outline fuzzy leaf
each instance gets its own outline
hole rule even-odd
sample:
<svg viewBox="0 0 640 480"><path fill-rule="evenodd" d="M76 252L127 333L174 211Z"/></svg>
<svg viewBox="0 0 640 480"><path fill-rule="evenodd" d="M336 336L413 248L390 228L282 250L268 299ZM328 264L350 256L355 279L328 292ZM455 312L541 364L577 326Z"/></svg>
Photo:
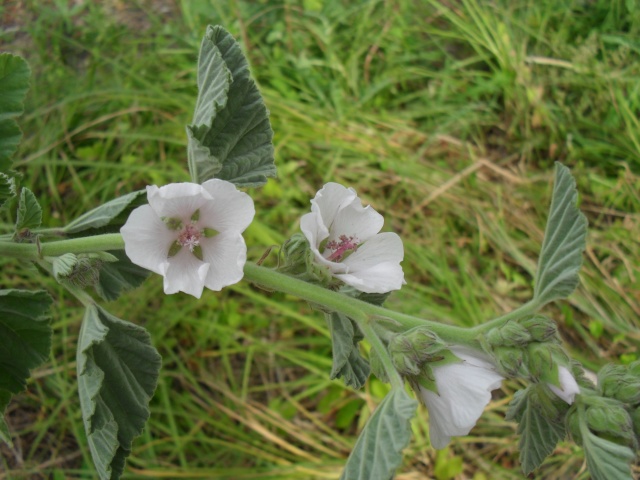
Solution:
<svg viewBox="0 0 640 480"><path fill-rule="evenodd" d="M109 301L117 299L123 291L129 290L137 287L150 275L149 271L132 263L128 258L124 252L118 251L111 252L116 258L115 262L103 264L100 270L98 282L95 286L97 292L104 300Z"/></svg>
<svg viewBox="0 0 640 480"><path fill-rule="evenodd" d="M94 229L105 228L110 226L119 228L125 222L128 215L132 209L145 203L146 198L141 198L147 193L143 190L139 190L125 195L112 200L90 211L85 213L68 224L64 229L65 233L72 234L82 232L89 229Z"/></svg>
<svg viewBox="0 0 640 480"><path fill-rule="evenodd" d="M358 389L362 387L368 378L370 373L370 367L368 363L360 354L358 347L358 343L363 337L357 326L347 317L340 313L334 312L324 314L330 328L333 352L333 364L330 376L331 379L342 377L346 385Z"/></svg>
<svg viewBox="0 0 640 480"><path fill-rule="evenodd" d="M1 53L0 58L0 172L6 172L11 167L11 158L15 152L22 137L22 133L14 118L22 114L24 109L23 103L29 86L30 74L29 66L23 58L7 53Z"/></svg>
<svg viewBox="0 0 640 480"><path fill-rule="evenodd" d="M579 282L578 273L582 263L582 253L585 249L587 229L587 219L580 211L576 205L577 197L576 184L568 168L556 162L555 180L549 217L546 228L535 281L534 300L541 306L554 300L568 297L575 290Z"/></svg>
<svg viewBox="0 0 640 480"><path fill-rule="evenodd" d="M0 413L4 411L10 400L11 396L24 390L31 370L42 364L49 356L51 348L51 328L49 324L49 309L53 299L44 291L29 291L9 289L0 291ZM2 417L0 417L0 440L11 443L8 429Z"/></svg>
<svg viewBox="0 0 640 480"><path fill-rule="evenodd" d="M516 392L509 406L506 416L506 420L514 420L518 422L518 432L521 436L519 444L521 465L525 476L540 466L545 459L555 448L558 442L564 438L566 433L562 420L548 418L544 415L542 407L537 402L540 385L531 385L525 389Z"/></svg>
<svg viewBox="0 0 640 480"><path fill-rule="evenodd" d="M0 172L0 208L4 205L7 200L15 196L15 184L13 178L12 178L4 173Z"/></svg>
<svg viewBox="0 0 640 480"><path fill-rule="evenodd" d="M368 421L360 435L348 459L344 470L341 476L341 480L390 480L402 461L402 451L409 442L411 435L411 420L415 414L418 402L409 396L404 389L393 389L382 401Z"/></svg>
<svg viewBox="0 0 640 480"><path fill-rule="evenodd" d="M209 26L201 45L198 68L198 80L199 94L192 124L187 126L189 169L193 182L201 183L213 177L229 181L241 187L263 185L269 176L275 176L274 151L272 143L273 133L269 121L268 112L258 89L250 75L247 62L238 44L230 34L220 26Z"/></svg>
<svg viewBox="0 0 640 480"><path fill-rule="evenodd" d="M42 220L42 210L34 194L27 188L22 188L17 212L16 231L19 232L25 229L30 230L40 227Z"/></svg>
<svg viewBox="0 0 640 480"><path fill-rule="evenodd" d="M629 447L615 443L609 440L599 437L589 430L585 420L581 419L581 430L582 443L589 471L593 480L633 480L630 464L635 458L635 454Z"/></svg>
<svg viewBox="0 0 640 480"><path fill-rule="evenodd" d="M149 334L141 327L117 318L98 306L92 305L86 309L79 337L77 357L78 387L82 414L90 449L100 480L118 479L123 472L126 458L130 453L133 439L140 434L150 414L149 403L157 384L161 360L160 356L150 342Z"/></svg>

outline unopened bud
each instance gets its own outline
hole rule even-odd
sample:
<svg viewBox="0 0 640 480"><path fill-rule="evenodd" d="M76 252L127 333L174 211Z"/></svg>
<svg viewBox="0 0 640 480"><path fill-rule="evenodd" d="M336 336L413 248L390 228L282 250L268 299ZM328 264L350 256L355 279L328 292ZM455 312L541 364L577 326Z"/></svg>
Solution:
<svg viewBox="0 0 640 480"><path fill-rule="evenodd" d="M558 338L557 324L554 321L542 315L534 315L520 320L519 324L528 331L533 341L542 342L548 342Z"/></svg>
<svg viewBox="0 0 640 480"><path fill-rule="evenodd" d="M529 371L534 380L546 382L562 388L559 378L558 366L568 366L571 362L560 345L545 343L533 343L528 346L529 360Z"/></svg>
<svg viewBox="0 0 640 480"><path fill-rule="evenodd" d="M598 387L603 396L617 399L621 402L631 407L640 404L640 375L634 373L636 366L632 364L628 366L616 365L608 364L602 368L598 374Z"/></svg>
<svg viewBox="0 0 640 480"><path fill-rule="evenodd" d="M419 375L422 364L439 359L439 353L445 349L445 345L437 335L427 328L423 327L417 327L394 336L389 343L388 349L394 364L401 374L408 375Z"/></svg>
<svg viewBox="0 0 640 480"><path fill-rule="evenodd" d="M508 346L506 346L493 348L492 354L501 373L508 377L527 376L527 353L526 349Z"/></svg>
<svg viewBox="0 0 640 480"><path fill-rule="evenodd" d="M505 324L491 330L486 334L487 343L492 347L496 347L503 346L507 347L524 346L528 344L532 338L526 328L515 322L508 322Z"/></svg>
<svg viewBox="0 0 640 480"><path fill-rule="evenodd" d="M601 437L608 438L617 443L623 443L630 446L635 444L635 438L632 421L629 415L620 402L613 401L599 396L599 403L589 406L586 411L586 418L589 429Z"/></svg>

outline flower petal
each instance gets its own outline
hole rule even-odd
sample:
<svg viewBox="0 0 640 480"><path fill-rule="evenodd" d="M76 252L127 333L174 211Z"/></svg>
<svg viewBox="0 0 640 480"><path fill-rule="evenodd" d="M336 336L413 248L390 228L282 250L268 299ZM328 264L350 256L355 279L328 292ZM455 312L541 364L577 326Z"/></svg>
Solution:
<svg viewBox="0 0 640 480"><path fill-rule="evenodd" d="M500 387L503 377L493 370L493 365L480 358L463 354L468 358L459 363L448 364L434 367L433 372L438 390L438 394L420 387L420 394L429 411L430 435L432 445L437 449L444 448L449 442L452 436L466 435L475 425L482 412L491 399L491 391Z"/></svg>
<svg viewBox="0 0 640 480"><path fill-rule="evenodd" d="M196 210L200 208L207 202L211 201L211 195L203 189L201 185L190 183L174 183L159 188L155 185L151 186L147 186L147 197L150 205L159 217L178 218L184 221L188 221Z"/></svg>
<svg viewBox="0 0 640 480"><path fill-rule="evenodd" d="M385 232L376 235L363 244L340 264L334 264L331 268L337 278L359 290L368 293L383 293L400 289L404 283L404 275L399 262L403 260L404 254L402 242L397 234L390 232Z"/></svg>
<svg viewBox="0 0 640 480"><path fill-rule="evenodd" d="M359 271L357 274L348 274L334 273L335 277L341 280L345 283L365 293L384 293L400 289L404 283L404 275L400 263L384 262L367 269Z"/></svg>
<svg viewBox="0 0 640 480"><path fill-rule="evenodd" d="M207 275L211 265L200 260L191 253L188 248L182 248L174 257L169 258L169 266L165 274L164 281L164 290L166 294L172 294L181 291L199 298L201 297Z"/></svg>
<svg viewBox="0 0 640 480"><path fill-rule="evenodd" d="M302 216L300 222L301 230L309 242L311 249L313 250L317 257L322 257L318 249L321 242L329 236L329 232L325 225L322 222L321 216L315 212L311 212Z"/></svg>
<svg viewBox="0 0 640 480"><path fill-rule="evenodd" d="M554 393L568 404L571 405L574 401L575 395L580 393L580 389L575 379L569 370L563 366L558 366L558 374L561 388L558 387L549 383L547 384Z"/></svg>
<svg viewBox="0 0 640 480"><path fill-rule="evenodd" d="M357 197L356 193L352 188L348 188L336 183L331 182L326 184L322 189L318 191L314 199L311 200L312 207L312 211L320 215L322 223L330 230L335 218L339 211L352 203Z"/></svg>
<svg viewBox="0 0 640 480"><path fill-rule="evenodd" d="M392 232L384 232L376 235L363 244L352 254L348 257L343 262L348 269L348 273L355 274L366 271L379 264L387 262L394 263L398 263L402 261L404 257L404 251L402 241L398 235Z"/></svg>
<svg viewBox="0 0 640 480"><path fill-rule="evenodd" d="M247 248L243 238L239 233L231 232L224 232L210 238L205 238L201 240L201 244L203 255L203 260L210 265L208 273L205 280L205 286L211 290L218 291L224 287L239 282L243 276L243 268L246 261Z"/></svg>
<svg viewBox="0 0 640 480"><path fill-rule="evenodd" d="M357 197L351 204L341 208L335 217L334 222L329 226L330 234L328 240L330 241L334 240L338 241L340 236L343 235L356 238L359 242L365 242L380 231L384 223L383 216L376 211L370 206L364 208Z"/></svg>
<svg viewBox="0 0 640 480"><path fill-rule="evenodd" d="M201 228L207 227L212 228L219 232L231 231L239 233L243 232L250 224L254 217L255 213L254 203L250 196L245 193L238 190L232 183L218 179L212 179L202 183L202 188L211 195L213 201L208 202L200 207L200 218L198 224Z"/></svg>
<svg viewBox="0 0 640 480"><path fill-rule="evenodd" d="M171 245L176 239L176 233L168 229L164 223L149 205L143 205L133 210L125 224L120 230L125 244L125 251L130 260L135 264L159 274L164 275L169 265L168 260L168 253Z"/></svg>

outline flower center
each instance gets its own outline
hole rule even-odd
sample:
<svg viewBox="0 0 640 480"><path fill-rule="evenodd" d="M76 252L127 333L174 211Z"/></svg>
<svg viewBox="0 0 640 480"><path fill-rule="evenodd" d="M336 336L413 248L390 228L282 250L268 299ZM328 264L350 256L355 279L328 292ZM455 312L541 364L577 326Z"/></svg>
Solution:
<svg viewBox="0 0 640 480"><path fill-rule="evenodd" d="M327 243L325 247L325 251L328 250L333 251L327 259L331 261L336 261L340 262L350 253L354 252L357 248L359 242L357 238L353 236L348 237L345 235L339 235L339 241L334 240Z"/></svg>
<svg viewBox="0 0 640 480"><path fill-rule="evenodd" d="M189 248L190 252L193 252L195 247L200 246L200 240L204 233L194 225L190 223L183 227L177 239L178 244L183 247L185 246Z"/></svg>

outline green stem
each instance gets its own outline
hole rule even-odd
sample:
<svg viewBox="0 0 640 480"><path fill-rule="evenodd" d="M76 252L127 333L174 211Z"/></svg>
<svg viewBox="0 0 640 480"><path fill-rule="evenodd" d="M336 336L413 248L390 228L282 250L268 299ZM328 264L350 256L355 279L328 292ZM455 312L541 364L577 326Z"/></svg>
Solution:
<svg viewBox="0 0 640 480"><path fill-rule="evenodd" d="M250 263L246 263L244 268L245 278L268 289L284 292L316 304L322 305L333 311L339 311L360 324L376 318L385 319L402 326L406 329L421 326L427 327L437 334L446 342L454 344L460 344L478 347L477 334L471 329L447 325L440 323L426 320L379 307L283 274L273 270Z"/></svg>
<svg viewBox="0 0 640 480"><path fill-rule="evenodd" d="M244 269L246 279L269 289L290 294L313 303L322 305L331 310L341 312L360 324L375 318L388 320L407 329L419 326L428 327L447 343L474 346L478 346L476 329L471 329L448 325L415 317L379 307L303 281L255 264L247 263ZM88 253L112 250L120 250L124 248L124 242L120 234L115 233L35 244L31 244L0 241L0 256L16 257L25 260L36 261L46 256L53 257L68 253Z"/></svg>
<svg viewBox="0 0 640 480"><path fill-rule="evenodd" d="M120 234L116 233L114 234L107 234L64 240L44 243L40 244L28 243L0 242L0 256L16 257L25 260L30 260L34 261L46 256L56 257L66 253L90 253L111 250L120 250L124 248L124 243Z"/></svg>
<svg viewBox="0 0 640 480"><path fill-rule="evenodd" d="M518 319L528 315L534 314L541 306L533 299L525 304L506 314L484 323L476 326L471 329L475 334L477 336L499 326L503 325L507 322L514 319Z"/></svg>
<svg viewBox="0 0 640 480"><path fill-rule="evenodd" d="M404 381L395 367L386 348L370 323L371 322L363 322L358 324L365 337L377 354L383 366L393 388L398 389L402 389L404 386Z"/></svg>

